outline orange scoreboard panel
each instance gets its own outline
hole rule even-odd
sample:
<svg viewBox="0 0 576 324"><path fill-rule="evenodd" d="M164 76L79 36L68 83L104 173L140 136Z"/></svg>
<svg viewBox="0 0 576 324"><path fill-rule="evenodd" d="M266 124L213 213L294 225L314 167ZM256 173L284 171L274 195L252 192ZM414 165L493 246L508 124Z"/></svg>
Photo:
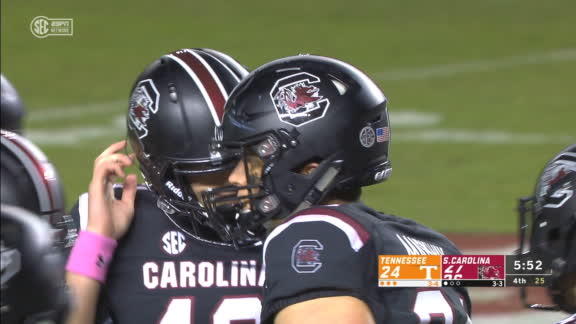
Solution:
<svg viewBox="0 0 576 324"><path fill-rule="evenodd" d="M379 255L379 273L379 287L440 287L442 277L442 260L440 255Z"/></svg>

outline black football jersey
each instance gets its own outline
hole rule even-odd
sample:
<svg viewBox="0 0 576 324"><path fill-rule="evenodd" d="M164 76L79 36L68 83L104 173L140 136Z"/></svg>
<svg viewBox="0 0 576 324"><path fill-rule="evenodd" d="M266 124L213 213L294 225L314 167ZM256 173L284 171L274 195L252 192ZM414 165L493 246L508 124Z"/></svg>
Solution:
<svg viewBox="0 0 576 324"><path fill-rule="evenodd" d="M134 220L126 235L120 239L107 275L107 280L101 291L98 323L108 316L115 323L168 323L197 324L212 323L216 324L243 323L259 323L261 304L261 290L264 280L261 264L261 247L251 247L237 250L232 247L213 244L195 239L181 231L156 205L157 196L146 189L139 188L136 198ZM84 193L71 213L77 225L85 228L87 219L88 195ZM103 308L106 316L101 316Z"/></svg>
<svg viewBox="0 0 576 324"><path fill-rule="evenodd" d="M335 206L322 206L303 210L273 230L264 245L266 276L262 309L262 323L272 323L276 314L284 308L293 304L316 298L336 296L353 296L365 302L370 308L377 323L398 323L409 324L428 323L461 324L470 323L470 302L467 290L460 288L400 288L378 287L378 255L423 255L462 254L445 236L414 221L377 212L359 202Z"/></svg>

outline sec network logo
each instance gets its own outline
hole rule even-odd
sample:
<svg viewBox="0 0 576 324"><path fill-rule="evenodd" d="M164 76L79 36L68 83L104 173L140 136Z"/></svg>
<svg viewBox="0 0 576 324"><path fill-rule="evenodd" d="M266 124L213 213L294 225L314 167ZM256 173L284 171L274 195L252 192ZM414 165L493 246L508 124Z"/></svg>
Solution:
<svg viewBox="0 0 576 324"><path fill-rule="evenodd" d="M73 36L73 18L50 18L43 16L37 16L31 21L30 26L30 30L33 35L38 38L45 38L49 36Z"/></svg>

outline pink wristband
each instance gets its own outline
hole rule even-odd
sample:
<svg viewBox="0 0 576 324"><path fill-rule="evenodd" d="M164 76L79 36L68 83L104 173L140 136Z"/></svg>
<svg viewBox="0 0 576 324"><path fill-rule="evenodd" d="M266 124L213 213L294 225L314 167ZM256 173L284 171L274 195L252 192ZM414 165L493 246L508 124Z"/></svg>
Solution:
<svg viewBox="0 0 576 324"><path fill-rule="evenodd" d="M91 278L104 283L109 265L112 259L115 249L117 245L117 241L111 238L87 231L81 231L72 250L67 263L66 270L75 273Z"/></svg>

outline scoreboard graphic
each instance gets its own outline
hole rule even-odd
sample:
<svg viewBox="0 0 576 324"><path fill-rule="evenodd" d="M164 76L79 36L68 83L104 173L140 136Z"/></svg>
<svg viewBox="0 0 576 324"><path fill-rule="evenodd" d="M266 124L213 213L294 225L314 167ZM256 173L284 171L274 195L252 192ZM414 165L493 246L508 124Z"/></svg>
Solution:
<svg viewBox="0 0 576 324"><path fill-rule="evenodd" d="M550 275L550 262L523 255L380 255L378 259L379 273L378 287L439 287L444 286L481 287L501 287L546 286Z"/></svg>

